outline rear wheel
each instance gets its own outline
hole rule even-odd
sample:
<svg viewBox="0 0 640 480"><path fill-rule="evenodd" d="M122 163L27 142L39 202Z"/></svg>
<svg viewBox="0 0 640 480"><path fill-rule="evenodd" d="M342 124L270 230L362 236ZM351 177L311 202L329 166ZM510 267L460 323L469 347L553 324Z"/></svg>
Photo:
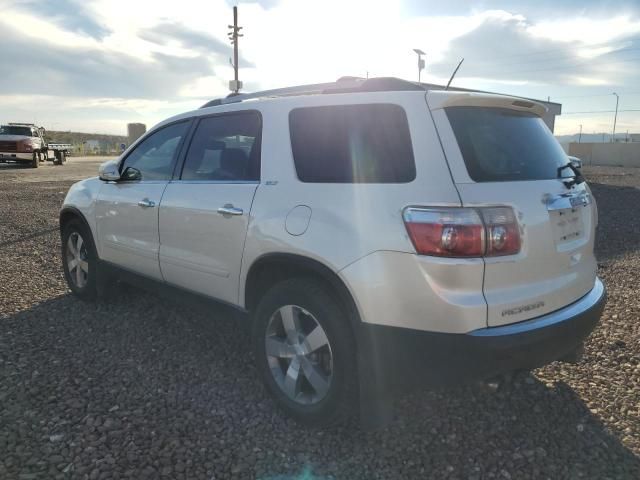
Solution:
<svg viewBox="0 0 640 480"><path fill-rule="evenodd" d="M69 287L74 294L84 299L93 300L96 296L97 264L97 257L91 234L83 223L77 219L72 219L64 226L62 238L62 258L64 274L66 280Z"/></svg>
<svg viewBox="0 0 640 480"><path fill-rule="evenodd" d="M324 426L344 421L353 414L357 403L357 382L355 344L347 316L334 296L315 280L298 278L282 282L267 292L256 309L252 333L252 337L258 370L265 384L283 410L298 421L307 425Z"/></svg>

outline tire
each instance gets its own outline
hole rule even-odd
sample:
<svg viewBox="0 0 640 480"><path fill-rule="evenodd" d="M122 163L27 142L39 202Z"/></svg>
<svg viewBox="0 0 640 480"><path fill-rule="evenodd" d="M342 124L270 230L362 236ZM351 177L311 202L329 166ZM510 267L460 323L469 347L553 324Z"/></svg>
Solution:
<svg viewBox="0 0 640 480"><path fill-rule="evenodd" d="M62 239L62 250L61 255L65 279L72 293L85 300L95 300L97 291L97 256L92 236L89 230L81 220L77 219L72 219L65 224L63 228ZM79 253L80 254L76 255L79 239L81 239Z"/></svg>
<svg viewBox="0 0 640 480"><path fill-rule="evenodd" d="M31 164L32 169L33 168L38 168L39 166L39 161L38 156L36 152L33 152Z"/></svg>
<svg viewBox="0 0 640 480"><path fill-rule="evenodd" d="M299 422L311 426L321 427L346 422L353 417L357 409L358 386L355 343L347 315L337 300L321 283L309 278L294 278L278 284L268 291L260 301L255 312L252 329L252 342L258 371L264 383L282 410ZM285 321L285 317L295 320L296 330L285 328L285 324L292 325L291 320ZM287 382L288 374L295 375L296 380Z"/></svg>

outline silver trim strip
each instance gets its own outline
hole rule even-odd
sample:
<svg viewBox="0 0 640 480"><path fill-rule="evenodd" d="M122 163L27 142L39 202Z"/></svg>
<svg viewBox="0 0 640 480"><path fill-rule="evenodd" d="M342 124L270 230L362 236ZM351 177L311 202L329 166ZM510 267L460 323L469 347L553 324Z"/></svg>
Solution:
<svg viewBox="0 0 640 480"><path fill-rule="evenodd" d="M255 180L255 181L231 180L187 180L177 179L169 181L172 184L183 184L181 183L188 184L253 184L255 185L260 184L260 181Z"/></svg>
<svg viewBox="0 0 640 480"><path fill-rule="evenodd" d="M512 324L502 326L479 329L468 333L468 335L476 337L492 337L514 335L528 332L558 324L568 320L588 310L598 303L605 294L605 288L601 280L596 277L594 288L579 300L564 308L549 314L529 320Z"/></svg>
<svg viewBox="0 0 640 480"><path fill-rule="evenodd" d="M586 191L582 191L578 193L570 193L553 196L547 196L544 200L548 211L562 210L575 208L579 206L589 206L592 202L591 195Z"/></svg>

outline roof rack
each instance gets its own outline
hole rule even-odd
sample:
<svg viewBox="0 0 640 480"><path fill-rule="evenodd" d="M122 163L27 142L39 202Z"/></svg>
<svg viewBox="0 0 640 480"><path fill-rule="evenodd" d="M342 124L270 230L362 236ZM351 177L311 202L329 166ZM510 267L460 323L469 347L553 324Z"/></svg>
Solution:
<svg viewBox="0 0 640 480"><path fill-rule="evenodd" d="M247 100L258 98L291 96L317 94L329 94L355 92L400 91L412 91L427 90L424 86L418 83L408 81L394 77L382 77L366 79L358 77L341 77L335 82L304 85L240 94L231 94L225 98L220 98L212 100L206 103L200 108L204 108L221 105L241 102Z"/></svg>
<svg viewBox="0 0 640 480"><path fill-rule="evenodd" d="M36 125L32 123L14 122L9 122L8 125L13 126L34 126Z"/></svg>

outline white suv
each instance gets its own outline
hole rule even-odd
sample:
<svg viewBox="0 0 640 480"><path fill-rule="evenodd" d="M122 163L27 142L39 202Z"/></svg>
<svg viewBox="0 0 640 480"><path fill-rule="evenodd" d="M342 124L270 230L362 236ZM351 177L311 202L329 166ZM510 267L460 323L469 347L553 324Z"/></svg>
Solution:
<svg viewBox="0 0 640 480"><path fill-rule="evenodd" d="M447 383L487 378L573 356L596 325L605 303L605 288L596 275L593 238L597 222L596 204L586 184L542 121L543 106L525 99L477 93L426 90L424 86L396 79L350 80L306 92L239 96L211 102L200 109L170 118L149 131L117 160L101 166L100 176L79 182L68 191L60 216L64 273L71 290L80 297L94 298L114 276L172 286L223 302L250 314L254 353L260 375L279 405L300 421L311 424L332 423L358 411L367 424L388 419L393 392L406 385Z"/></svg>

